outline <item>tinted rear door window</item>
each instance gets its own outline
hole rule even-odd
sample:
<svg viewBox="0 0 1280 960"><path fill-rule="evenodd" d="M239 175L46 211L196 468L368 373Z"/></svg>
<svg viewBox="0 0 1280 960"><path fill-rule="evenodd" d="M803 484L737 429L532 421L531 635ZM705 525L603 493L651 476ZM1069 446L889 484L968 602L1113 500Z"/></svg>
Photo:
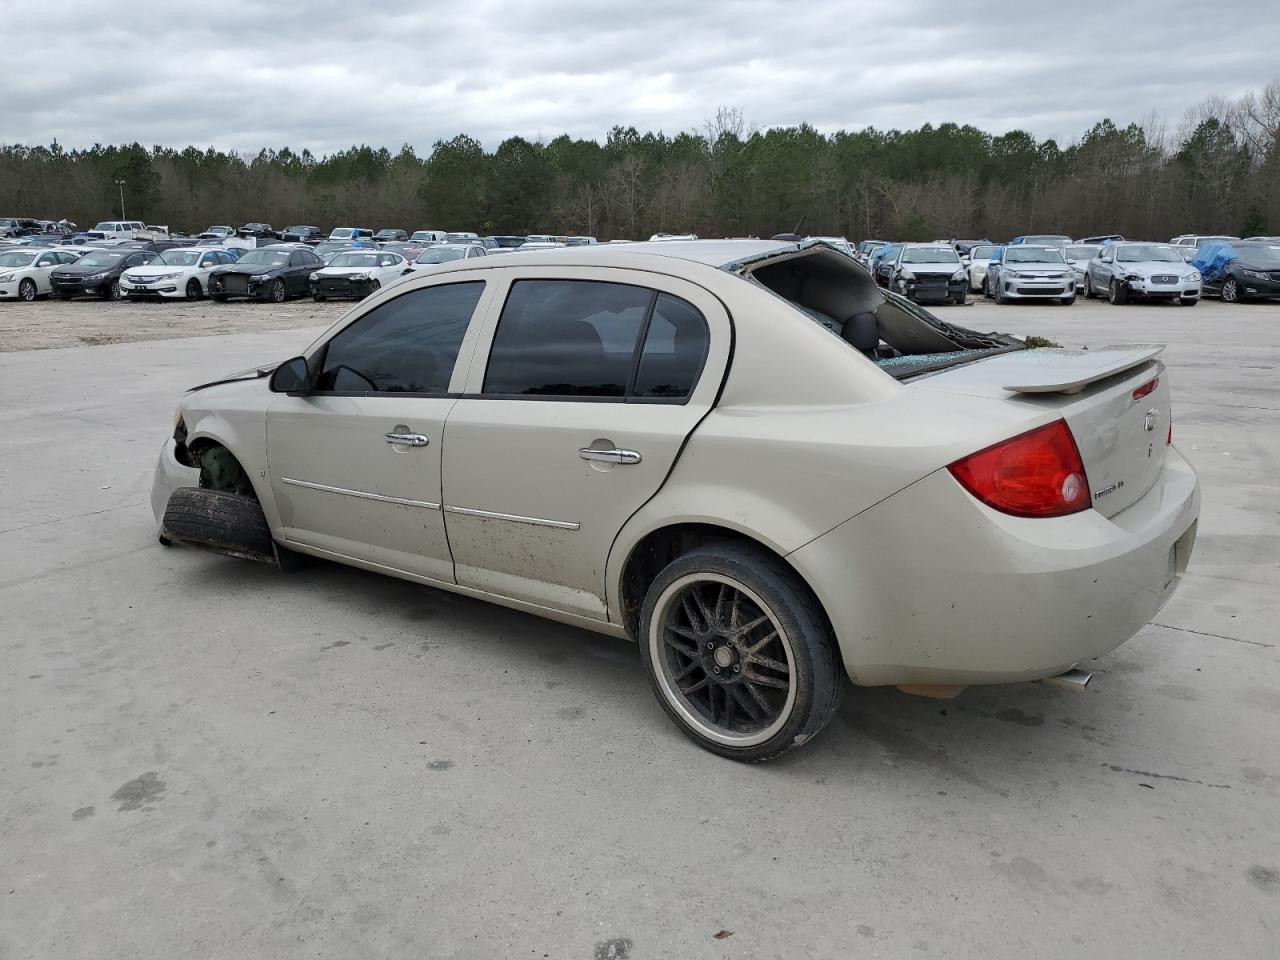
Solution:
<svg viewBox="0 0 1280 960"><path fill-rule="evenodd" d="M328 344L317 388L321 391L446 393L462 340L483 290L483 281L435 286L411 291L376 307L335 336Z"/></svg>
<svg viewBox="0 0 1280 960"><path fill-rule="evenodd" d="M637 397L667 398L688 396L697 380L707 354L709 334L707 324L701 312L684 300L664 293L657 298L643 348L632 394Z"/></svg>
<svg viewBox="0 0 1280 960"><path fill-rule="evenodd" d="M604 282L568 280L522 280L514 282L499 320L484 381L485 395L533 395L579 397L624 397L634 363L636 344L655 292L642 287Z"/></svg>

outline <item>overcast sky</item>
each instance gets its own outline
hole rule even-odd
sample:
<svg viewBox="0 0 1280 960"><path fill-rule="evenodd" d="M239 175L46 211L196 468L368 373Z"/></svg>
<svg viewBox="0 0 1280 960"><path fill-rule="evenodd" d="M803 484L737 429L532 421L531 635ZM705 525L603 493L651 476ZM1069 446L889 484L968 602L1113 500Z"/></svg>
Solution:
<svg viewBox="0 0 1280 960"><path fill-rule="evenodd" d="M1204 3L1134 0L1056 4L911 0L893 2L638 0L626 3L561 0L403 0L393 3L358 0L143 0L114 4L76 0L0 0L5 55L0 71L0 143L59 143L69 147L125 142L247 150L284 146L324 153L360 142L395 149L407 141L425 155L435 141L464 131L492 150L509 134L548 140L562 133L601 140L615 123L672 133L697 128L721 105L740 105L749 123L762 128L808 121L821 129L912 128L926 122L969 122L996 134L1018 127L1068 143L1105 115L1121 123L1159 113L1175 128L1186 109L1212 94L1233 97L1280 77L1280 21L1274 0L1237 0L1225 17L1207 17Z"/></svg>

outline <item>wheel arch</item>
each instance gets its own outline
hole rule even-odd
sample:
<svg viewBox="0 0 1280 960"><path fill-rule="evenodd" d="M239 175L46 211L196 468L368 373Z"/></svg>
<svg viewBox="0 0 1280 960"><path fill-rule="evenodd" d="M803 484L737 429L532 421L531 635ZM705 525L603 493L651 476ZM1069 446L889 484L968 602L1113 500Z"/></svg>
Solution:
<svg viewBox="0 0 1280 960"><path fill-rule="evenodd" d="M801 571L787 559L787 554L776 544L771 543L755 533L714 518L681 519L655 527L645 532L630 544L619 563L613 599L617 604L609 604L632 641L638 639L640 610L649 586L663 568L673 560L697 547L713 543L733 544L767 552L787 568L812 596L830 626L830 620L816 590ZM622 553L615 544L615 551L621 558Z"/></svg>

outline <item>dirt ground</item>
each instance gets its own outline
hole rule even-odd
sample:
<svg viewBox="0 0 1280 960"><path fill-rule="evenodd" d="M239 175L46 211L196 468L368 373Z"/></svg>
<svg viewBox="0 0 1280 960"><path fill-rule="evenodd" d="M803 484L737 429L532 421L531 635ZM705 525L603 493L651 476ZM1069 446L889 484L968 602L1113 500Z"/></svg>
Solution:
<svg viewBox="0 0 1280 960"><path fill-rule="evenodd" d="M0 302L0 352L6 352L252 332L328 325L353 305L348 301L317 303L308 298L277 304L243 301L219 303L208 300L190 302L179 300L106 302L88 299L65 301L40 300L32 304L17 302Z"/></svg>

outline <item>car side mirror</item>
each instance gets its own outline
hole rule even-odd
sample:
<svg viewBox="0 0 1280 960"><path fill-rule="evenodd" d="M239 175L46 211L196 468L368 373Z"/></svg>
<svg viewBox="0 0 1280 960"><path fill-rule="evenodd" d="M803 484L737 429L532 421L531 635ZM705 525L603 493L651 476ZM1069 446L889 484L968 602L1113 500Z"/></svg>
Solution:
<svg viewBox="0 0 1280 960"><path fill-rule="evenodd" d="M286 361L276 368L272 375L269 385L271 392L298 395L306 393L310 387L309 371L304 357L299 356Z"/></svg>
<svg viewBox="0 0 1280 960"><path fill-rule="evenodd" d="M406 267L401 274L403 276L408 275L414 272L411 267Z"/></svg>

